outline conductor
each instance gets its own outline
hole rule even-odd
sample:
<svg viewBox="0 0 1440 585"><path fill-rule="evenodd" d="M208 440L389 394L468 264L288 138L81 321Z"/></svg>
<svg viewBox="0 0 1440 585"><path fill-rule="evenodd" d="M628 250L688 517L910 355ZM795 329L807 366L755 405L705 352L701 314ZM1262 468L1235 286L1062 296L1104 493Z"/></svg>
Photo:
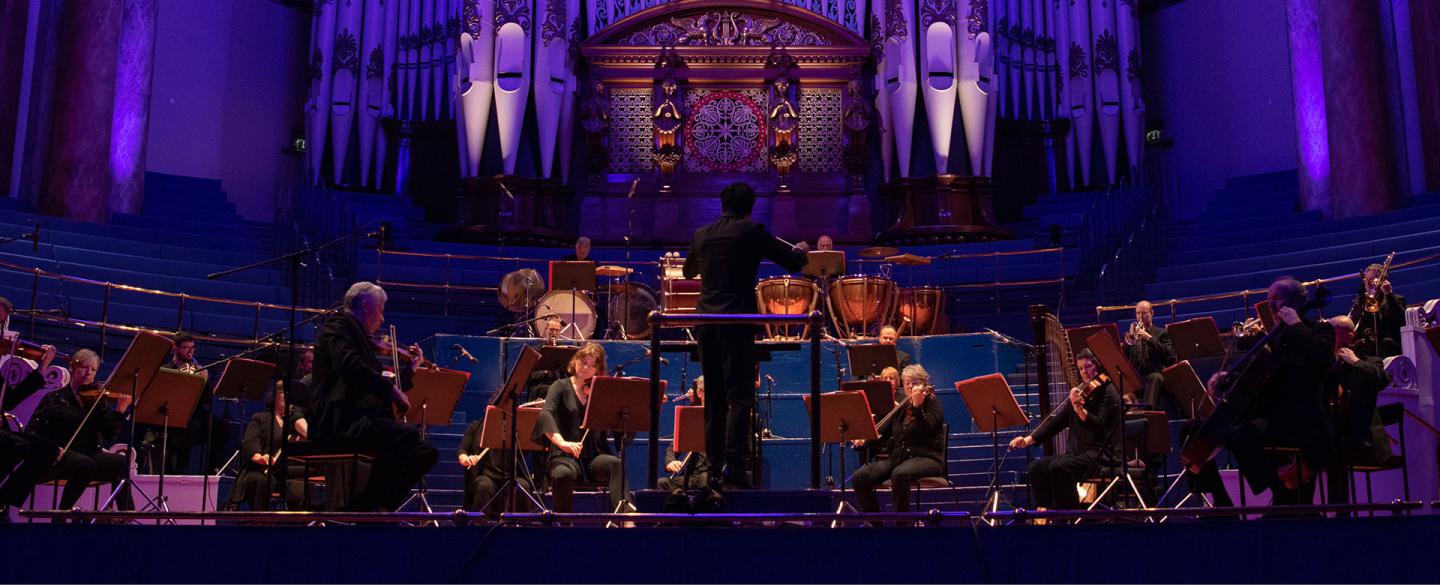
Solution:
<svg viewBox="0 0 1440 585"><path fill-rule="evenodd" d="M750 220L756 196L749 184L737 181L721 191L722 214L717 220L696 230L683 270L685 278L701 277L701 291L696 311L702 314L757 313L758 309L754 290L760 260L769 259L791 273L800 271L806 263L809 246L805 241L793 246L773 236L763 224ZM707 459L712 467L708 474L711 487L718 490L725 486L748 489L751 484L746 474L751 421L750 411L755 403L756 354L755 349L756 325L704 325L696 328L700 357L709 395L704 405Z"/></svg>

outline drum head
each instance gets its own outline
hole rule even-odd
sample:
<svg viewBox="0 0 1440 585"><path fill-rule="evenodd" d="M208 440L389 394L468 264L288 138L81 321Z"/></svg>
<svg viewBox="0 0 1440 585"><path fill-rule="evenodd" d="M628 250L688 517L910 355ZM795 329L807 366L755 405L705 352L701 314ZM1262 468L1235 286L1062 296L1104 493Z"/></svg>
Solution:
<svg viewBox="0 0 1440 585"><path fill-rule="evenodd" d="M527 268L514 271L502 278L498 291L499 300L504 307L514 313L523 313L529 310L545 291L545 285L544 281L536 270Z"/></svg>
<svg viewBox="0 0 1440 585"><path fill-rule="evenodd" d="M615 289L609 301L609 318L614 327L623 327L625 339L648 339L651 328L648 318L650 313L658 308L658 302L654 293L647 286L637 283L628 283Z"/></svg>
<svg viewBox="0 0 1440 585"><path fill-rule="evenodd" d="M543 323L549 316L558 316L565 327L561 337L568 339L590 339L593 335L596 327L597 317L594 305L586 293L566 290L557 290L550 292L539 298L535 313L538 322Z"/></svg>

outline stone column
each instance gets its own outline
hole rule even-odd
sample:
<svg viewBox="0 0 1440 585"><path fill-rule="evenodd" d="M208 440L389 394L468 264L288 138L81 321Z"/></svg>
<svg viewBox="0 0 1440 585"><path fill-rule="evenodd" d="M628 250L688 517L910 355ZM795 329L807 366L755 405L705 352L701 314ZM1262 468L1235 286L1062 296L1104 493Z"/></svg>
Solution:
<svg viewBox="0 0 1440 585"><path fill-rule="evenodd" d="M57 75L47 149L39 199L41 210L47 214L86 221L99 222L107 218L107 200L111 189L110 144L116 75L115 53L122 28L122 6L119 2L97 1L66 2L59 19L56 61Z"/></svg>
<svg viewBox="0 0 1440 585"><path fill-rule="evenodd" d="M1380 213L1394 208L1398 186L1397 164L1387 94L1393 89L1383 74L1386 70L1379 10L1374 0L1326 0L1321 6L1320 31L1324 77L1325 108L1328 124L1331 170L1329 217L1341 218Z"/></svg>
<svg viewBox="0 0 1440 585"><path fill-rule="evenodd" d="M123 0L122 28L116 53L116 69L114 103L111 134L110 165L112 188L107 207L111 213L139 214L143 204L145 161L154 56L156 24L158 13L156 0Z"/></svg>
<svg viewBox="0 0 1440 585"><path fill-rule="evenodd" d="M1297 139L1300 204L1302 209L1329 212L1330 154L1327 127L1322 60L1318 0L1287 0L1286 5L1289 39L1292 88Z"/></svg>

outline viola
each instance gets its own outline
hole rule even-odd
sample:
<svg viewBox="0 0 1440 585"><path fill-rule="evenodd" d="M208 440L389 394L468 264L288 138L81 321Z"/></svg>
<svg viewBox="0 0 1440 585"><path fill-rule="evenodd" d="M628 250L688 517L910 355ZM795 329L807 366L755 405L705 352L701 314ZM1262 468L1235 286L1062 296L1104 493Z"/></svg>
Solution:
<svg viewBox="0 0 1440 585"><path fill-rule="evenodd" d="M0 355L14 355L34 361L39 361L43 358L44 350L40 344L22 340L17 337L8 337L0 336ZM60 362L69 361L69 356L57 351L54 358Z"/></svg>
<svg viewBox="0 0 1440 585"><path fill-rule="evenodd" d="M396 355L401 364L407 364L415 363L418 358L418 367L431 367L435 365L424 358L418 356L402 346L396 346L388 336L382 335L376 335L372 340L372 345L377 355L382 355L387 356Z"/></svg>

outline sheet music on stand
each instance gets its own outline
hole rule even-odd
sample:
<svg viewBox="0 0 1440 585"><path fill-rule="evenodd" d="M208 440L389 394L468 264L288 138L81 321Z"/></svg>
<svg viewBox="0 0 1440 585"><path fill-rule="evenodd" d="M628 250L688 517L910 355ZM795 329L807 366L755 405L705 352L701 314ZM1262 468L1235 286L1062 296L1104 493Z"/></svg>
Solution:
<svg viewBox="0 0 1440 585"><path fill-rule="evenodd" d="M855 378L863 380L872 376L879 375L886 367L897 367L898 359L897 346L889 344L869 343L871 344L852 344L846 349L852 374Z"/></svg>
<svg viewBox="0 0 1440 585"><path fill-rule="evenodd" d="M402 421L430 426L448 426L452 424L453 414L470 376L469 372L446 369L419 368L413 373L412 386L406 393L412 406L401 417Z"/></svg>

